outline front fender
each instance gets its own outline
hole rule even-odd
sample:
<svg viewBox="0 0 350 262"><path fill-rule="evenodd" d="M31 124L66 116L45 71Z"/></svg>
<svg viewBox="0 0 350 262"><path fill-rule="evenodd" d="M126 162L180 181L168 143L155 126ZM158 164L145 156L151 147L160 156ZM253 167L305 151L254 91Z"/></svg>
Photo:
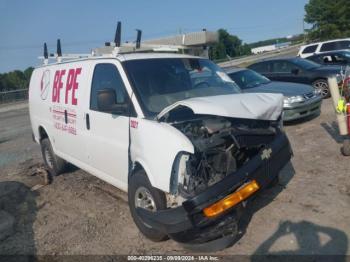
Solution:
<svg viewBox="0 0 350 262"><path fill-rule="evenodd" d="M139 163L144 169L147 174L152 185L153 186L165 192L170 192L170 182L173 163L178 153L183 152L194 153L194 147L190 140L181 132L167 123L161 123L153 120L139 119L135 119L131 121L137 121L137 124L131 127L130 136L130 156L133 163Z"/></svg>

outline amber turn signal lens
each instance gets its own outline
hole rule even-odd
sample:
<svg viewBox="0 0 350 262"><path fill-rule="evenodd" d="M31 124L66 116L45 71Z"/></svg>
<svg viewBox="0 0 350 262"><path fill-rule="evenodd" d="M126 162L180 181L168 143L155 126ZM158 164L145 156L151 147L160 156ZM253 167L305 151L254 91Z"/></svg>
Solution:
<svg viewBox="0 0 350 262"><path fill-rule="evenodd" d="M220 214L226 210L236 205L246 199L259 189L259 187L258 183L254 180L245 185L241 188L235 192L222 199L208 207L204 208L203 212L206 217L212 217L216 216Z"/></svg>

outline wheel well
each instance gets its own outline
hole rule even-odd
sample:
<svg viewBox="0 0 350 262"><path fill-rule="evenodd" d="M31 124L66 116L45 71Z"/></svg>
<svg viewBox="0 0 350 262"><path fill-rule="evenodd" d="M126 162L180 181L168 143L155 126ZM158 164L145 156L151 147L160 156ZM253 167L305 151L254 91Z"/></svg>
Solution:
<svg viewBox="0 0 350 262"><path fill-rule="evenodd" d="M135 173L136 175L136 172L143 170L144 172L144 173L149 180L150 178L149 179L148 175L145 169L142 165L142 164L138 162L134 162L133 165L132 169L129 173L128 179L130 182L130 177L134 175Z"/></svg>
<svg viewBox="0 0 350 262"><path fill-rule="evenodd" d="M140 170L144 170L145 171L143 167L139 162L135 162L133 167L130 173L130 175L132 175L136 173L136 172Z"/></svg>
<svg viewBox="0 0 350 262"><path fill-rule="evenodd" d="M143 162L138 162L137 160L133 162L133 164L132 168L129 172L128 178L128 182L129 182L131 177L135 174L140 171L143 171L145 176L146 176L152 186L157 188L156 186L156 182L152 176L148 171L147 166L145 166L141 163Z"/></svg>
<svg viewBox="0 0 350 262"><path fill-rule="evenodd" d="M48 138L47 132L45 130L41 125L39 128L39 139L40 141L46 138Z"/></svg>
<svg viewBox="0 0 350 262"><path fill-rule="evenodd" d="M317 81L319 80L323 80L328 81L326 80L328 79L324 78L318 77L320 78L313 79L312 84Z"/></svg>

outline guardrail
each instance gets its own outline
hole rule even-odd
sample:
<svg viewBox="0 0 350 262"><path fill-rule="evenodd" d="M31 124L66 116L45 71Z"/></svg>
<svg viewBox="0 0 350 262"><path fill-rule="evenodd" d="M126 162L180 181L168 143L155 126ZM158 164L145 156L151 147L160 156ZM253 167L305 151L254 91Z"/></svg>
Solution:
<svg viewBox="0 0 350 262"><path fill-rule="evenodd" d="M299 48L302 44L297 44L285 48L268 52L260 54L255 55L251 55L243 57L237 58L224 62L217 62L218 65L224 68L227 67L238 66L251 63L262 60L282 56L291 52L292 52L292 56L296 56Z"/></svg>
<svg viewBox="0 0 350 262"><path fill-rule="evenodd" d="M0 92L0 104L8 103L17 101L26 100L28 99L28 89L18 89L20 90L16 90L6 91Z"/></svg>

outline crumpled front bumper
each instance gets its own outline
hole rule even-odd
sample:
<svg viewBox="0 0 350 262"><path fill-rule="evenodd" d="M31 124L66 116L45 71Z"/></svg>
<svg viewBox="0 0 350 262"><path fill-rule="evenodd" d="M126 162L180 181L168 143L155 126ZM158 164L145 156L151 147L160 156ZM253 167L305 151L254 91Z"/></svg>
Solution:
<svg viewBox="0 0 350 262"><path fill-rule="evenodd" d="M193 244L201 244L210 241L229 236L235 236L237 233L237 225L240 217L244 210L243 204L241 203L228 210L224 213L213 218L208 218L204 216L203 209L223 198L237 189L243 184L252 180L256 180L260 188L258 192L262 190L274 180L281 170L289 161L293 153L287 136L281 131L268 147L263 150L235 172L227 176L222 180L196 196L183 202L182 206L174 208L152 212L139 208L137 210L138 215L141 216L143 221L150 226L169 235L170 237L179 242Z"/></svg>

